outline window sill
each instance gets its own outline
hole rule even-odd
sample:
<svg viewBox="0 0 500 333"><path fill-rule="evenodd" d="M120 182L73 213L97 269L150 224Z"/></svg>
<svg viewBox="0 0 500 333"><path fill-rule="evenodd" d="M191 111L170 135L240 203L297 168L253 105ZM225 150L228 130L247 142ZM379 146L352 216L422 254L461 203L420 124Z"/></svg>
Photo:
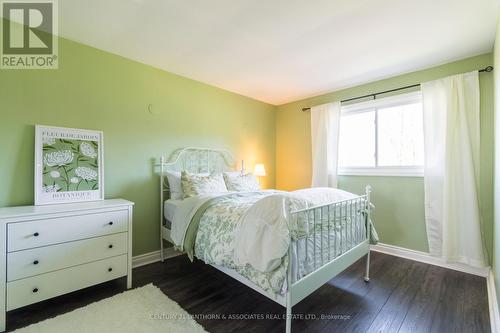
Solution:
<svg viewBox="0 0 500 333"><path fill-rule="evenodd" d="M377 176L400 177L424 177L424 172L423 167L381 167L377 168L342 168L338 170L338 175L345 176Z"/></svg>

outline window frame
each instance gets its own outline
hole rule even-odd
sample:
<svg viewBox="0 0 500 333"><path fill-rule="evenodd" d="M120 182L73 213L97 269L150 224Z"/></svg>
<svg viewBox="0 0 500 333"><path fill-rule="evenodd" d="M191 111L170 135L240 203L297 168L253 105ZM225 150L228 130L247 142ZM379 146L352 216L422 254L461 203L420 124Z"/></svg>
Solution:
<svg viewBox="0 0 500 333"><path fill-rule="evenodd" d="M422 95L420 90L377 99L375 99L341 106L341 116L351 113L374 112L375 132L375 157L375 167L342 167L337 164L338 175L347 176L387 176L410 177L424 177L424 165L406 166L378 166L378 109L413 103L418 102L422 103Z"/></svg>

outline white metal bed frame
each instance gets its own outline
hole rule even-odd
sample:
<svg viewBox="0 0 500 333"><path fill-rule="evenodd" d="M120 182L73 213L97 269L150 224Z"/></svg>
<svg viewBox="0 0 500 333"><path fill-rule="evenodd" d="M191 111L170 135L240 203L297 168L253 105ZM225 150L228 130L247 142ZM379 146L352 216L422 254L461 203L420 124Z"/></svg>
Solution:
<svg viewBox="0 0 500 333"><path fill-rule="evenodd" d="M291 240L288 255L290 259L288 267L286 282L287 286L285 294L274 297L234 270L212 264L212 266L276 302L286 308L286 332L291 333L292 307L358 260L366 255L366 267L364 281L369 282L370 251L369 246L371 226L370 212L371 208L370 201L371 188L367 185L364 195L351 199L289 212L289 217L305 219L308 227L312 226L312 231L303 236ZM169 192L169 186L165 176L165 171L178 171L185 170L196 173L207 173L235 170L232 156L228 151L219 149L187 147L175 151L168 160L163 155L160 160L160 234L161 260L164 260L163 239L173 243L164 216L164 201ZM293 267L299 267L299 255L292 261L292 250L301 244L305 246L305 258L309 258L308 243L313 242L312 256L315 270L303 276L298 276L298 268L293 277ZM330 231L332 227L340 231L340 238L330 236ZM319 252L317 248L317 232L321 238ZM327 241L323 241L324 237L324 231L328 232Z"/></svg>

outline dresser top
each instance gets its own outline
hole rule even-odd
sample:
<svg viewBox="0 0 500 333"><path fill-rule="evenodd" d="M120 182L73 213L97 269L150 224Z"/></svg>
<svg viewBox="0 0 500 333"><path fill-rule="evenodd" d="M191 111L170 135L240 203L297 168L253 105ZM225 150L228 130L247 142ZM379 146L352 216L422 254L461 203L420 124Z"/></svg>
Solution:
<svg viewBox="0 0 500 333"><path fill-rule="evenodd" d="M10 218L27 216L31 216L62 213L73 212L96 209L103 209L124 206L130 206L135 204L130 201L122 199L109 199L107 200L93 201L77 203L70 203L35 206L20 206L0 208L0 220Z"/></svg>

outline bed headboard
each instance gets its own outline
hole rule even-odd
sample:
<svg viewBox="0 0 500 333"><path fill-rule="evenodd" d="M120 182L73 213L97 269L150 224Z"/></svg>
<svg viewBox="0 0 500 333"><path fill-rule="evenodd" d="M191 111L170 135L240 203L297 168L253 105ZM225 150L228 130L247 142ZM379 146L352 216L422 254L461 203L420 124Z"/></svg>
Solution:
<svg viewBox="0 0 500 333"><path fill-rule="evenodd" d="M169 157L163 156L161 158L161 165L162 171L180 171L185 170L192 173L215 173L233 170L235 166L233 157L227 150L221 149L186 147L174 151Z"/></svg>
<svg viewBox="0 0 500 333"><path fill-rule="evenodd" d="M229 151L222 149L191 147L184 147L176 150L167 157L163 155L160 159L161 197L163 203L163 196L166 194L168 198L169 187L167 179L164 176L166 171L180 171L185 170L192 173L219 173L236 169L235 161L232 155Z"/></svg>

